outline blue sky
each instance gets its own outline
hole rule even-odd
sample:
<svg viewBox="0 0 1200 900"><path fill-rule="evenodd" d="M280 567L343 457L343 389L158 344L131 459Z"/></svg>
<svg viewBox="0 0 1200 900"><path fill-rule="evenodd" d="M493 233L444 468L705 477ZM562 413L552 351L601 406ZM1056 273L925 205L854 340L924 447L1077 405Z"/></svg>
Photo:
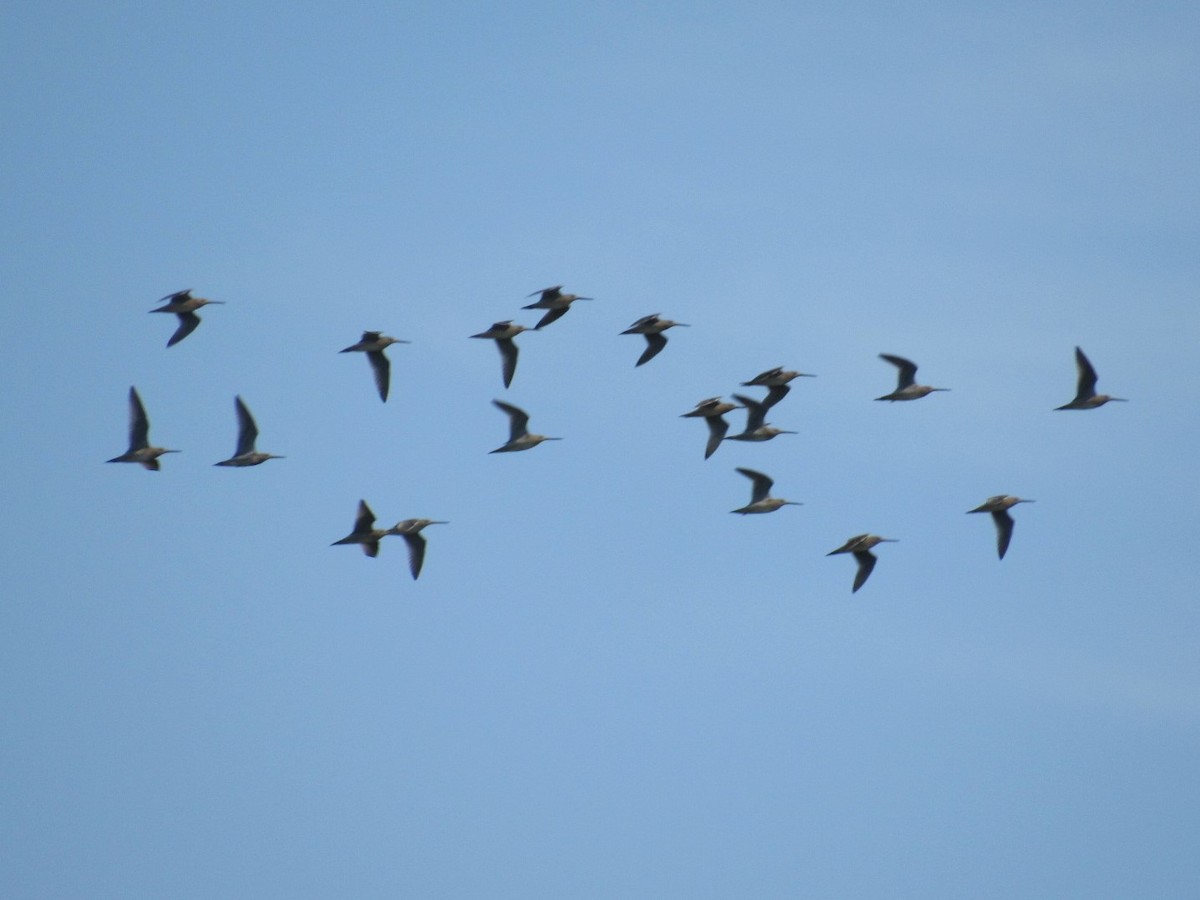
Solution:
<svg viewBox="0 0 1200 900"><path fill-rule="evenodd" d="M1200 797L1200 609L1190 540L1200 522L1195 390L1200 16L1180 4L656 4L160 5L59 3L7 11L1 33L5 304L3 500L11 530L0 548L3 758L1 893L9 897L1196 897ZM799 435L703 454L704 426L679 414L777 364L812 372L770 416ZM525 294L554 283L596 299L519 343L521 364L506 392L495 349L468 336L503 318L533 325ZM402 540L386 538L378 560L330 543L349 532L360 497L387 523L435 517L421 580L410 579ZM126 392L139 388L158 443L176 449L157 474L102 462L126 449ZM217 300L194 335L167 351L174 318L145 314L160 296L186 287ZM365 359L336 353L370 328L412 341L392 348L392 399L380 404ZM212 467L235 447L234 394L256 414L262 449L288 457L246 471ZM1074 395L1073 346L1086 349L1106 391L1132 400L1087 413L1051 412ZM488 455L508 433L493 397L529 410L532 430L565 438L523 454ZM896 383L880 351L915 359L923 382L952 389L911 404L872 403ZM988 518L963 513L998 492L1028 497L1003 563ZM772 474L779 495L805 503L767 516L730 516L749 496L737 465ZM824 554L866 531L891 537L868 584L852 597L853 560ZM618 332L654 311L688 324L649 365L633 368L645 342Z"/></svg>

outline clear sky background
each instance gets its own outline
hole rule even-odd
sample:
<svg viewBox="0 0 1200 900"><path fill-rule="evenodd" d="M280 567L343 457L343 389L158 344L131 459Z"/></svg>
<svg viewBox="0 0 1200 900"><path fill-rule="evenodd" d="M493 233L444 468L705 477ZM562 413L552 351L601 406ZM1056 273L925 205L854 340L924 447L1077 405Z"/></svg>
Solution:
<svg viewBox="0 0 1200 900"><path fill-rule="evenodd" d="M1178 3L133 4L58 3L12 5L0 21L3 337L0 665L3 671L0 895L13 898L414 897L1194 898L1200 895L1200 665L1198 417L1200 13ZM703 455L704 424L678 415L778 364L810 372L770 419L801 434ZM593 298L538 334L523 335L515 383L505 392L494 346L467 338L500 318L535 323L524 295L551 283ZM361 497L381 518L436 517L421 580L410 579L402 540L386 538L378 560L330 543L348 533ZM128 386L140 388L156 443L178 449L156 474L103 461L125 451ZM146 314L160 296L185 287L220 301L185 342L165 350L176 319ZM336 353L367 328L394 334L392 400L381 405L362 356ZM288 458L243 471L211 466L234 451L236 393L254 410L264 449ZM1050 411L1075 395L1074 345L1089 352L1104 391L1132 400L1084 413ZM953 389L907 405L872 402L896 383L880 351L917 360L921 382ZM487 455L508 433L496 396L529 410L532 430L565 438L523 454ZM729 515L750 496L736 465L764 470L797 506L755 518ZM998 562L990 518L963 513L999 492L1025 496L1007 559ZM853 559L825 553L866 531L889 537L870 582L852 597ZM660 357L635 370L644 341L618 332L655 311L683 322Z"/></svg>

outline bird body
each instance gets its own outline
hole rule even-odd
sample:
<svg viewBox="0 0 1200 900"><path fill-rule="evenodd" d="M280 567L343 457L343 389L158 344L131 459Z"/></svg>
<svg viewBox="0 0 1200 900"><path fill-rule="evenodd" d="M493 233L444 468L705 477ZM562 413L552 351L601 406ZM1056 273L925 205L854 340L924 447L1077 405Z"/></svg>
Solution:
<svg viewBox="0 0 1200 900"><path fill-rule="evenodd" d="M893 539L889 539L870 534L861 534L851 538L842 546L826 554L828 556L845 553L851 553L855 558L858 566L851 593L857 592L867 580L876 564L877 559L870 550L881 542L897 542Z"/></svg>
<svg viewBox="0 0 1200 900"><path fill-rule="evenodd" d="M180 324L167 343L167 347L171 347L184 339L198 327L201 320L195 311L205 305L214 304L222 305L225 301L217 301L193 296L190 289L166 295L157 302L166 304L158 308L149 311L153 313L172 313L178 317Z"/></svg>
<svg viewBox="0 0 1200 900"><path fill-rule="evenodd" d="M763 372L746 382L742 382L742 386L763 386L768 388L767 397L761 402L765 409L771 408L783 399L791 390L789 382L800 377L817 377L813 375L792 370L784 370L781 366Z"/></svg>
<svg viewBox="0 0 1200 900"><path fill-rule="evenodd" d="M256 444L258 430L255 420L241 398L237 396L234 401L239 424L238 440L234 455L230 458L214 464L218 466L233 467L246 467L258 465L270 459L284 458L284 457L257 451Z"/></svg>
<svg viewBox="0 0 1200 900"><path fill-rule="evenodd" d="M538 330L552 323L566 314L573 302L577 300L589 301L593 298L561 293L562 284L531 292L528 297L538 296L538 300L521 308L526 309L543 309L548 310L533 330Z"/></svg>
<svg viewBox="0 0 1200 900"><path fill-rule="evenodd" d="M129 393L130 416L129 435L129 448L124 454L106 461L111 463L120 462L138 463L148 470L159 471L161 467L157 458L166 453L175 453L180 451L151 446L148 439L149 421L140 397L135 387L131 387Z"/></svg>
<svg viewBox="0 0 1200 900"><path fill-rule="evenodd" d="M365 352L373 371L378 392L383 402L387 402L390 386L390 362L383 352L391 344L407 344L409 341L387 336L378 331L364 331L361 340L355 344L343 349L339 353L356 352Z"/></svg>
<svg viewBox="0 0 1200 900"><path fill-rule="evenodd" d="M1078 376L1076 397L1069 403L1056 408L1056 410L1094 409L1112 401L1121 402L1127 402L1125 398L1114 397L1106 394L1097 394L1095 389L1097 381L1096 371L1080 347L1076 346L1075 354Z"/></svg>
<svg viewBox="0 0 1200 900"><path fill-rule="evenodd" d="M515 374L519 351L513 339L516 335L528 330L525 326L515 324L510 320L504 320L493 324L490 328L483 332L470 336L472 338L495 340L502 360L502 373L505 388L509 387Z"/></svg>
<svg viewBox="0 0 1200 900"><path fill-rule="evenodd" d="M1027 503L1035 501L1008 495L996 495L988 498L983 504L966 512L971 513L991 513L997 532L997 546L999 559L1003 559L1010 543L1015 522L1007 511L1019 503Z"/></svg>
<svg viewBox="0 0 1200 900"><path fill-rule="evenodd" d="M710 433L706 446L704 458L708 459L716 450L727 433L729 428L728 422L723 418L723 414L738 408L736 404L722 401L720 397L715 397L700 401L692 411L683 414L679 417L699 417L704 418Z"/></svg>
<svg viewBox="0 0 1200 900"><path fill-rule="evenodd" d="M760 402L743 395L733 394L733 398L739 401L747 411L747 423L742 433L735 435L728 435L726 439L753 442L760 442L769 440L780 434L796 434L797 432L780 429L765 423L765 416L769 406L764 402Z"/></svg>
<svg viewBox="0 0 1200 900"><path fill-rule="evenodd" d="M896 391L874 399L881 401L907 401L919 399L934 391L946 391L950 389L932 387L915 383L915 375L918 368L916 364L902 357L880 353L880 357L899 369L897 386Z"/></svg>
<svg viewBox="0 0 1200 900"><path fill-rule="evenodd" d="M561 438L529 433L528 428L529 415L523 410L513 405L497 400L493 400L493 404L508 415L510 420L510 436L508 442L489 453L513 452L527 450L544 441L553 440L561 440Z"/></svg>
<svg viewBox="0 0 1200 900"><path fill-rule="evenodd" d="M658 313L640 318L627 329L620 334L624 335L639 334L644 336L647 342L647 347L636 362L635 367L643 365L664 349L667 344L667 338L661 333L672 327L691 327L685 324L662 318Z"/></svg>
<svg viewBox="0 0 1200 900"><path fill-rule="evenodd" d="M752 492L751 501L748 505L731 511L742 515L766 513L772 512L780 508L784 505L804 505L798 502L768 496L774 483L770 477L760 472L746 468L739 467L735 471L752 480Z"/></svg>

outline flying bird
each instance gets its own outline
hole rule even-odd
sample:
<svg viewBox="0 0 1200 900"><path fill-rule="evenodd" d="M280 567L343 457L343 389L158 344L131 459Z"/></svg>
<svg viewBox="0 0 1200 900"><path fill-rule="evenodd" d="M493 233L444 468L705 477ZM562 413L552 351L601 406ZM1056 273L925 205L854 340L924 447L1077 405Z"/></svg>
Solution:
<svg viewBox="0 0 1200 900"><path fill-rule="evenodd" d="M561 438L529 433L528 428L529 415L523 410L513 405L497 400L493 400L493 404L507 414L510 420L510 436L508 442L489 453L513 452L527 450L544 441L551 440L561 440Z"/></svg>
<svg viewBox="0 0 1200 900"><path fill-rule="evenodd" d="M396 524L388 533L397 534L405 539L408 547L410 571L414 580L418 578L422 568L426 550L426 540L420 532L426 527L433 524L448 524L448 522L426 519L407 519Z"/></svg>
<svg viewBox="0 0 1200 900"><path fill-rule="evenodd" d="M373 558L377 556L379 551L379 542L386 535L399 533L394 529L377 529L373 527L376 517L364 500L360 500L358 511L353 530L346 537L334 542L330 546L357 544L361 545L364 554Z"/></svg>
<svg viewBox="0 0 1200 900"><path fill-rule="evenodd" d="M798 502L768 496L774 483L770 477L760 472L746 468L739 467L735 470L752 481L752 490L751 501L748 505L731 511L742 515L774 512L784 505L804 505Z"/></svg>
<svg viewBox="0 0 1200 900"><path fill-rule="evenodd" d="M515 373L519 351L513 339L516 335L528 330L525 326L513 324L512 320L504 320L493 324L490 328L483 332L470 336L474 338L495 340L496 344L502 359L502 370L504 386L509 388Z"/></svg>
<svg viewBox="0 0 1200 900"><path fill-rule="evenodd" d="M166 453L175 453L180 451L151 446L148 439L149 421L140 397L135 387L131 387L129 393L130 416L129 435L129 449L120 456L107 460L107 462L122 462L139 463L148 470L159 471L161 467L157 458Z"/></svg>
<svg viewBox="0 0 1200 900"><path fill-rule="evenodd" d="M876 400L899 401L907 401L921 398L934 391L946 391L950 389L933 387L915 384L915 376L918 368L916 364L902 357L880 353L880 358L899 368L897 387L895 391L889 394L875 398Z"/></svg>
<svg viewBox="0 0 1200 900"><path fill-rule="evenodd" d="M799 377L817 377L814 375L791 370L785 370L781 367L777 367L765 371L746 382L740 383L744 386L764 386L768 388L768 394L762 404L768 409L775 405L790 392L789 382Z"/></svg>
<svg viewBox="0 0 1200 900"><path fill-rule="evenodd" d="M765 417L769 407L767 403L757 401L744 395L732 394L733 398L739 401L747 411L747 422L742 433L734 435L728 435L727 439L732 440L760 442L769 440L780 434L796 434L797 432L780 429L765 423Z"/></svg>
<svg viewBox="0 0 1200 900"><path fill-rule="evenodd" d="M153 313L173 313L178 317L180 324L167 343L167 347L171 347L184 339L198 327L201 321L195 311L205 305L214 304L222 305L224 301L209 300L205 298L192 296L191 289L169 294L157 301L166 305L149 311Z"/></svg>
<svg viewBox="0 0 1200 900"><path fill-rule="evenodd" d="M1101 406L1110 401L1127 402L1125 398L1114 397L1106 394L1097 394L1095 390L1097 379L1096 371L1080 347L1075 346L1075 356L1078 373L1077 393L1074 399L1067 404L1056 408L1056 410L1093 409Z"/></svg>
<svg viewBox="0 0 1200 900"><path fill-rule="evenodd" d="M841 547L827 554L827 556L845 553L853 553L858 566L851 593L857 592L867 580L876 564L877 560L874 554L870 552L873 547L882 542L897 542L893 540L870 534L861 534L851 538Z"/></svg>
<svg viewBox="0 0 1200 900"><path fill-rule="evenodd" d="M740 407L735 404L723 401L720 397L715 397L700 401L692 411L683 414L679 417L699 417L704 418L710 433L706 446L704 458L708 459L717 449L724 438L729 428L728 422L723 418L724 414Z"/></svg>
<svg viewBox="0 0 1200 900"><path fill-rule="evenodd" d="M626 330L620 333L623 335L640 334L644 336L648 345L636 363L635 367L643 365L664 349L667 344L667 339L663 333L666 329L677 326L691 327L683 323L661 318L659 313L640 318L636 321Z"/></svg>
<svg viewBox="0 0 1200 900"><path fill-rule="evenodd" d="M239 427L237 443L234 456L213 465L219 466L236 467L245 467L258 465L269 459L284 458L284 457L257 451L256 444L258 429L254 418L240 396L235 396L235 406Z"/></svg>
<svg viewBox="0 0 1200 900"><path fill-rule="evenodd" d="M340 353L355 352L365 352L374 373L376 385L382 401L387 402L390 384L390 363L383 351L392 344L407 344L412 342L385 336L379 331L364 331L359 342L338 352Z"/></svg>
<svg viewBox="0 0 1200 900"><path fill-rule="evenodd" d="M592 300L593 298L561 293L562 284L531 292L528 297L538 296L538 300L521 308L526 309L543 309L548 310L533 330L538 330L552 323L566 314L573 302L577 300Z"/></svg>
<svg viewBox="0 0 1200 900"><path fill-rule="evenodd" d="M1010 543L1015 522L1007 511L1019 503L1027 503L1036 501L1005 495L996 495L988 498L983 504L966 512L971 513L990 513L994 521L997 533L997 546L999 559L1003 559Z"/></svg>

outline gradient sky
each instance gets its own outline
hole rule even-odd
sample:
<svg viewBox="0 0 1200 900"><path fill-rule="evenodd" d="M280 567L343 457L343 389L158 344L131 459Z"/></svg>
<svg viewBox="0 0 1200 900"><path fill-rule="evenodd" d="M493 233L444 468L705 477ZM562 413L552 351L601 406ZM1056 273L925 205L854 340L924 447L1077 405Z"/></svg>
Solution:
<svg viewBox="0 0 1200 900"><path fill-rule="evenodd" d="M1200 13L1174 3L809 4L57 3L13 5L1 20L4 346L0 663L3 667L0 895L13 898L414 897L1194 898L1200 894L1200 665L1198 417ZM778 364L810 372L770 419L801 434L703 455L704 425L679 414ZM503 318L533 325L525 294L552 283L594 298L540 333L523 335L516 381L504 391L496 349L468 336ZM388 537L377 560L329 543L349 532L360 497L387 523L436 517L421 580L409 578L403 541ZM156 442L176 449L157 474L103 462L125 450L128 386L141 390ZM160 296L186 287L217 300L194 335L166 350L174 317L146 315ZM233 453L235 393L255 412L263 449L288 458L244 471L211 466ZM392 400L381 405L362 356L337 354L367 328L394 334ZM1052 412L1075 394L1074 345L1090 354L1103 390L1132 400L1089 412ZM880 351L914 358L923 382L953 389L907 405L871 402L896 382ZM999 492L1025 497L1007 559L997 561L991 521L964 512ZM565 438L523 454L488 455L508 433L497 396L528 409L532 430ZM771 473L779 495L805 503L767 516L730 516L749 497L737 465ZM689 324L652 363L633 368L645 342L618 332L654 311ZM869 583L852 597L853 559L824 554L866 531L890 536Z"/></svg>

